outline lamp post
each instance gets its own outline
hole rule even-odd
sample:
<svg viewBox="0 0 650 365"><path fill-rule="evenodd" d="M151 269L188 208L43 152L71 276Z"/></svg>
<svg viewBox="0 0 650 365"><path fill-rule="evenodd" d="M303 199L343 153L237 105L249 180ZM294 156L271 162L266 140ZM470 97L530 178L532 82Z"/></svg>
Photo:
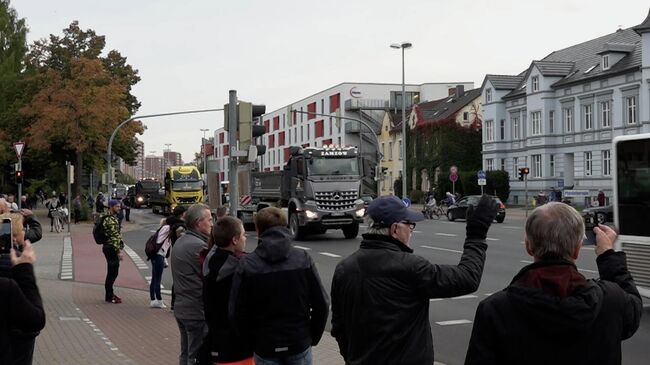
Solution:
<svg viewBox="0 0 650 365"><path fill-rule="evenodd" d="M401 149L402 159L402 197L406 199L406 178L407 174L406 167L406 107L405 84L405 76L404 57L405 49L412 48L412 43L406 42L399 43L395 43L390 45L391 48L397 49L401 49L402 53L402 92L401 96L402 108L402 145Z"/></svg>
<svg viewBox="0 0 650 365"><path fill-rule="evenodd" d="M201 146L202 150L203 160L203 171L204 175L207 174L207 155L205 149L205 133L209 131L209 129L201 129L199 130L203 132L203 137Z"/></svg>
<svg viewBox="0 0 650 365"><path fill-rule="evenodd" d="M162 179L164 180L166 168L168 167L169 162L168 158L171 144L169 143L167 143L163 145L165 145L167 152L167 157L165 154L165 150L163 150L163 159L164 167L162 173Z"/></svg>

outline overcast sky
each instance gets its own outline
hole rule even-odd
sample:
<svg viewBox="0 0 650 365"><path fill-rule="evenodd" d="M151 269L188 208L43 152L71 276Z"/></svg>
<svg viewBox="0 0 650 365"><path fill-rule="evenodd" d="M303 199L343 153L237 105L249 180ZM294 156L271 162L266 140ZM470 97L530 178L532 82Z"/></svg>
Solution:
<svg viewBox="0 0 650 365"><path fill-rule="evenodd" d="M388 48L391 42L410 41L415 46L406 53L406 83L470 81L478 88L486 74L516 74L528 67L532 60L540 59L553 51L641 23L645 18L650 7L648 0L605 1L549 0L528 1L516 0L415 0L409 1L299 0L130 0L56 0L12 0L12 5L27 22L29 29L29 43L52 34L59 35L74 20L78 20L82 29L91 29L106 37L107 50L117 49L139 73L142 79L132 90L142 104L140 115L195 109L220 108L228 101L228 90L236 88L240 99L266 105L268 112L343 82L401 83L401 51ZM171 117L143 120L148 128L140 138L145 144L145 154L161 154L167 143L188 162L200 148L202 128L217 129L223 125L223 112L200 115Z"/></svg>

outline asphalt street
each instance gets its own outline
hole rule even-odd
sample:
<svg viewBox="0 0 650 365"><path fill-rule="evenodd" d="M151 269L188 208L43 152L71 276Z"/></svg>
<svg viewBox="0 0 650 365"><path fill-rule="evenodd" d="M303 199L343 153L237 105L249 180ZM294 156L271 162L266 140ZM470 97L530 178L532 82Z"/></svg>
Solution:
<svg viewBox="0 0 650 365"><path fill-rule="evenodd" d="M448 364L462 364L471 332L474 314L479 302L494 292L501 290L509 284L513 276L524 266L532 262L532 258L525 252L523 241L525 217L520 212L508 215L503 223L499 224L495 222L491 227L487 238L488 248L485 268L480 287L475 293L455 298L431 299L429 317L432 328L436 360ZM444 265L456 265L460 259L465 233L465 222L461 220L450 222L444 217L440 220L428 220L418 223L412 237L411 246L417 254L435 264ZM312 236L308 240L294 242L294 246L308 251L315 261L324 285L329 292L334 271L337 263L358 249L361 238L346 240L340 230L334 230L322 235ZM646 364L650 354L647 344L650 339L650 304L647 300L641 326L637 333L623 344L623 364ZM124 233L124 241L141 258L145 258L144 247L146 240L157 228L162 216L153 215L149 209L134 210L130 215L143 228ZM598 277L593 246L584 246L576 264L581 273L588 278ZM248 232L247 251L252 251L256 247L257 238L254 232ZM164 290L171 289L171 270L167 269L163 275ZM143 276L150 277L150 269L142 269ZM366 231L363 226L360 233Z"/></svg>

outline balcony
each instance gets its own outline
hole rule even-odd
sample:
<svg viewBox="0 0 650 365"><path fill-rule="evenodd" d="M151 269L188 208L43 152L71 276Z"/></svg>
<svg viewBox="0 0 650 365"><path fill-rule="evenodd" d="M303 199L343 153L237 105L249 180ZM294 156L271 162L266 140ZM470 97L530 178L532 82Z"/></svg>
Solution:
<svg viewBox="0 0 650 365"><path fill-rule="evenodd" d="M384 110L388 109L389 105L389 100L373 99L349 99L345 101L345 111L372 110Z"/></svg>

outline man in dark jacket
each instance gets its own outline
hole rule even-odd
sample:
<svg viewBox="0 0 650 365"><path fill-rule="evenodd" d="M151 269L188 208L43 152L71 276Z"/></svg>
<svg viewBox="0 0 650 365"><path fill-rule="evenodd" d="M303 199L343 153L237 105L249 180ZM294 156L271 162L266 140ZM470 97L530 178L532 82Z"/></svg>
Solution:
<svg viewBox="0 0 650 365"><path fill-rule="evenodd" d="M328 315L328 296L322 285L313 260L306 251L291 247L292 236L287 227L287 215L278 208L270 207L260 210L255 217L255 224L259 239L258 246L253 252L242 259L233 279L233 285L229 310L239 333L252 342L256 363L271 364L312 364L311 346L317 345L323 333Z"/></svg>
<svg viewBox="0 0 650 365"><path fill-rule="evenodd" d="M642 311L642 302L633 280L627 269L625 253L613 251L613 245L617 236L616 232L608 226L602 225L595 226L597 263L601 280L588 280L578 272L574 262L578 257L585 233L583 220L578 212L566 204L553 202L535 209L526 222L525 245L527 253L534 257L534 262L521 270L506 289L494 294L478 305L465 364L597 364L604 365L621 363L621 341L632 336L638 328Z"/></svg>
<svg viewBox="0 0 650 365"><path fill-rule="evenodd" d="M123 259L124 244L120 234L119 223L117 218L117 214L121 208L119 200L110 200L107 216L100 217L102 226L108 240L102 244L102 251L105 257L107 264L107 272L105 280L105 301L111 303L118 304L122 302L121 298L114 294L113 286L119 274L119 269L120 263Z"/></svg>
<svg viewBox="0 0 650 365"><path fill-rule="evenodd" d="M373 200L368 208L370 230L364 236L359 250L339 263L336 268L332 284L332 331L346 364L432 364L434 360L433 344L429 319L429 298L444 298L468 294L477 290L482 274L487 246L485 242L487 232L496 215L496 204L491 197L483 196L476 207L471 207L468 213L464 251L457 266L433 264L420 256L414 255L409 243L416 222L425 219L421 213L408 209L398 197L388 196Z"/></svg>

